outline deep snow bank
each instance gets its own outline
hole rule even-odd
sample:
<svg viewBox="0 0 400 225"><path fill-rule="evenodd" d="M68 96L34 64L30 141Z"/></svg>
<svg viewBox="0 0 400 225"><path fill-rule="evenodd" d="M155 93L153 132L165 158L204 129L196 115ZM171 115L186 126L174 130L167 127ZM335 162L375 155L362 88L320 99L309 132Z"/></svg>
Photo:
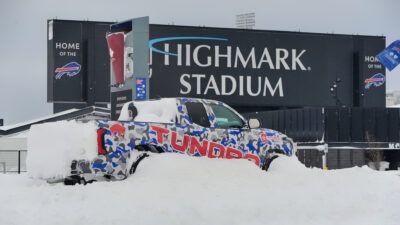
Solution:
<svg viewBox="0 0 400 225"><path fill-rule="evenodd" d="M95 224L99 225L118 224L225 224L229 225L256 224L301 224L311 225L315 224L334 225L339 224L398 225L400 220L399 206L400 198L400 182L399 171L389 172L372 171L368 167L326 171L318 169L307 169L294 158L281 156L273 162L268 172L264 172L247 160L197 158L179 154L164 153L150 156L142 161L135 174L121 182L100 182L85 186L81 185L76 186L50 185L41 180L31 179L25 175L0 175L0 201L0 224L34 225L73 224Z"/></svg>
<svg viewBox="0 0 400 225"><path fill-rule="evenodd" d="M28 135L27 144L28 149L27 154L27 159L26 163L27 167L28 175L34 178L40 178L44 179L51 178L61 178L70 175L70 168L72 160L77 159L86 159L90 160L97 156L97 145L96 141L97 136L96 132L97 128L94 122L84 123L73 121L58 121L60 122L47 123L35 125L31 127Z"/></svg>

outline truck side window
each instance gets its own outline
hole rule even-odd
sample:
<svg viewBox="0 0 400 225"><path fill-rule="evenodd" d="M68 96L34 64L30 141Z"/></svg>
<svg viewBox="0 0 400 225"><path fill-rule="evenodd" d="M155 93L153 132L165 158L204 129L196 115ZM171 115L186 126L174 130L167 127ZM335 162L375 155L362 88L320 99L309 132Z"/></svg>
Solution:
<svg viewBox="0 0 400 225"><path fill-rule="evenodd" d="M220 128L241 128L245 125L242 119L229 109L222 105L212 104L211 103L211 107L215 115L217 123Z"/></svg>
<svg viewBox="0 0 400 225"><path fill-rule="evenodd" d="M210 125L208 117L205 109L203 104L202 103L194 102L189 102L185 103L188 113L188 115L191 121L201 126L206 127L210 127Z"/></svg>

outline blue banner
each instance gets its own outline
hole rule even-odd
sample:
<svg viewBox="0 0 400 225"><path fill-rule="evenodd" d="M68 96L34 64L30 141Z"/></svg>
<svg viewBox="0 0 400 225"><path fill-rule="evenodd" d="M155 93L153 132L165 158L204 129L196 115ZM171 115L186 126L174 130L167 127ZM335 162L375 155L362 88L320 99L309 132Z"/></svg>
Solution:
<svg viewBox="0 0 400 225"><path fill-rule="evenodd" d="M146 100L146 78L138 77L136 79L136 100Z"/></svg>
<svg viewBox="0 0 400 225"><path fill-rule="evenodd" d="M400 65L400 40L397 40L392 43L385 49L382 52L377 55L378 60L390 71L392 71L399 63Z"/></svg>

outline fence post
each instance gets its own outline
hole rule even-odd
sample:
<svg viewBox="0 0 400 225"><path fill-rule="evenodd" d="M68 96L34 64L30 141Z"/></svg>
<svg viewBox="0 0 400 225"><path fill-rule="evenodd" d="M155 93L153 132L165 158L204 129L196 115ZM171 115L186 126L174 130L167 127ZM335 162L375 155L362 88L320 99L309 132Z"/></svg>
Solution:
<svg viewBox="0 0 400 225"><path fill-rule="evenodd" d="M328 148L328 144L326 143L325 142L324 147L322 159L322 166L323 170L328 170L327 163L327 158Z"/></svg>
<svg viewBox="0 0 400 225"><path fill-rule="evenodd" d="M21 170L21 152L22 151L18 150L18 174L20 174Z"/></svg>
<svg viewBox="0 0 400 225"><path fill-rule="evenodd" d="M0 162L0 164L4 165L3 166L3 173L6 174L6 162Z"/></svg>

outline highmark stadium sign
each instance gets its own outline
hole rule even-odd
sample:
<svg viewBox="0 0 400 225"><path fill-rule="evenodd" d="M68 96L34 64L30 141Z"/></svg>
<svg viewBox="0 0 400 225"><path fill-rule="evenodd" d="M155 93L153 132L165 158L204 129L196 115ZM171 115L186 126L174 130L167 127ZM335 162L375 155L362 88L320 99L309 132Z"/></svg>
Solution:
<svg viewBox="0 0 400 225"><path fill-rule="evenodd" d="M352 39L339 38L334 39L321 35L308 35L285 32L248 31L247 30L185 27L173 26L151 25L149 46L151 50L150 59L150 94L152 98L160 96L172 97L176 96L209 98L223 101L233 105L240 105L244 102L250 105L280 106L321 105L335 105L335 100L331 97L330 88L331 84L340 75L342 80L349 80L348 85L344 84L341 88L351 90L352 86L352 71L353 62L351 57L342 57L352 55ZM351 98L343 99L349 106L352 102ZM335 47L344 43L349 48ZM334 47L326 47L328 43ZM333 64L328 61L335 60Z"/></svg>
<svg viewBox="0 0 400 225"><path fill-rule="evenodd" d="M194 97L220 100L242 110L258 107L272 107L276 108L287 107L328 106L361 106L378 107L385 106L384 101L386 84L385 67L374 57L385 48L385 38L373 36L324 34L276 31L197 27L151 24L140 30L137 24L133 26L128 21L112 25L112 33L121 33L131 38L123 39L125 45L122 55L121 71L131 72L118 77L126 89L125 79L134 81L132 97L137 99L167 97ZM110 23L81 21L50 20L48 24L48 101L53 102L85 103L90 104L97 102L105 103L110 101L110 65L109 51L105 37L110 30Z"/></svg>
<svg viewBox="0 0 400 225"><path fill-rule="evenodd" d="M171 66L170 58L176 57L174 66L181 67L187 67L210 68L216 69L223 68L243 69L272 70L307 70L300 58L307 51L304 49L299 50L293 49L278 48L274 49L274 58L271 57L270 50L266 47L262 49L262 55L256 54L256 48L252 47L250 51L246 50L241 50L239 46L225 46L205 44L196 45L186 44L175 44L176 53L170 52L170 41L195 40L193 41L206 40L221 41L226 42L230 39L211 37L170 37L168 38L158 38L150 41L150 47L152 51L163 55L163 62L164 66ZM221 74L219 79L220 84L215 77L219 74L212 75L202 74L190 74L186 73L181 75L179 80L181 85L179 92L183 95L194 93L197 95L207 95L210 91L217 95L222 95L229 96L236 93L240 96L248 95L251 96L267 96L265 95L284 97L282 79L281 76L275 84L271 84L267 76L263 76L254 77L250 75L246 76L241 75L237 76ZM163 49L157 49L154 45L158 43L163 43ZM203 88L201 85L203 78L206 84ZM230 82L230 88L227 87ZM193 81L195 85L192 87Z"/></svg>

